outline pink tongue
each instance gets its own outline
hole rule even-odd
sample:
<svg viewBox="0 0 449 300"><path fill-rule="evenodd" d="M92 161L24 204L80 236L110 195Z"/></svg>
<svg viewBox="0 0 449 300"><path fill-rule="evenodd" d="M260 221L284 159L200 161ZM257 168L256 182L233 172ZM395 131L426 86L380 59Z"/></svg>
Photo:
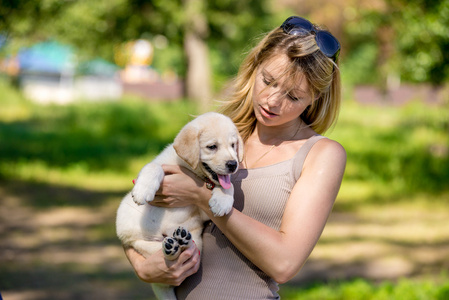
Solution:
<svg viewBox="0 0 449 300"><path fill-rule="evenodd" d="M231 175L218 175L218 179L221 186L225 189L229 189L231 187L230 176Z"/></svg>

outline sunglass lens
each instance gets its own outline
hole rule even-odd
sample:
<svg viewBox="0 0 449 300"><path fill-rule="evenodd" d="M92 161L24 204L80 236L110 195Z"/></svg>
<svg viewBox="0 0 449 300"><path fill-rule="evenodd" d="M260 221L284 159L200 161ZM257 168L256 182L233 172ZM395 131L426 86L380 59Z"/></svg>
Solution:
<svg viewBox="0 0 449 300"><path fill-rule="evenodd" d="M325 31L318 31L316 35L316 39L318 46L323 53L328 57L334 57L339 52L340 46L340 45L336 38L329 33Z"/></svg>
<svg viewBox="0 0 449 300"><path fill-rule="evenodd" d="M297 34L310 32L313 28L313 25L307 20L302 18L296 17L290 17L285 21L283 25L284 31L290 34Z"/></svg>

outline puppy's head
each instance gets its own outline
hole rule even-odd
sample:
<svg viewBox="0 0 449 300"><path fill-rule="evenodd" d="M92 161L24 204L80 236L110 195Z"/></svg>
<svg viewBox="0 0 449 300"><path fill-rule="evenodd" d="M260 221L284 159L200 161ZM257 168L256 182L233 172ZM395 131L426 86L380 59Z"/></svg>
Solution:
<svg viewBox="0 0 449 300"><path fill-rule="evenodd" d="M230 175L238 170L239 163L243 158L243 142L233 122L227 117L221 114L215 113L207 113L198 117L189 123L183 128L175 139L173 146L178 155L190 165L193 169L201 173L215 183L220 185L224 188L230 188Z"/></svg>

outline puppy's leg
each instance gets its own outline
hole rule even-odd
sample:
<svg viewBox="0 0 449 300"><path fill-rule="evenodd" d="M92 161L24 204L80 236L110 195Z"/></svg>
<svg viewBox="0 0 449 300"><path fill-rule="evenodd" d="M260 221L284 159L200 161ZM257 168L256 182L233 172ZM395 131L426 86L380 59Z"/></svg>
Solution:
<svg viewBox="0 0 449 300"><path fill-rule="evenodd" d="M209 206L211 210L215 216L223 216L227 214L231 211L233 206L234 200L233 193L234 195L234 189L232 185L229 189L224 189L220 187L213 188L211 200L210 198L209 202Z"/></svg>
<svg viewBox="0 0 449 300"><path fill-rule="evenodd" d="M134 249L142 255L147 258L148 257L156 252L161 249L160 242L155 241L135 240L131 245Z"/></svg>
<svg viewBox="0 0 449 300"><path fill-rule="evenodd" d="M140 172L133 189L131 193L134 201L136 204L141 205L145 204L147 202L151 202L154 198L155 194L159 188L165 174L161 166L155 163L150 163L145 165Z"/></svg>
<svg viewBox="0 0 449 300"><path fill-rule="evenodd" d="M172 286L163 284L158 284L152 283L154 284L151 284L153 291L157 298L157 299L162 300L176 300L176 296L174 290L174 289Z"/></svg>

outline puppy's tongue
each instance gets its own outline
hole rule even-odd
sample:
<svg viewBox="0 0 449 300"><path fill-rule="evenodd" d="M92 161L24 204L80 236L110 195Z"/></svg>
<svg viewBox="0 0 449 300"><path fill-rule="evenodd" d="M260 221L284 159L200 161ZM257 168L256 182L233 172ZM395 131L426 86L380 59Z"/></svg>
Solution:
<svg viewBox="0 0 449 300"><path fill-rule="evenodd" d="M218 179L221 186L225 189L229 189L231 187L230 176L231 175L218 175Z"/></svg>

